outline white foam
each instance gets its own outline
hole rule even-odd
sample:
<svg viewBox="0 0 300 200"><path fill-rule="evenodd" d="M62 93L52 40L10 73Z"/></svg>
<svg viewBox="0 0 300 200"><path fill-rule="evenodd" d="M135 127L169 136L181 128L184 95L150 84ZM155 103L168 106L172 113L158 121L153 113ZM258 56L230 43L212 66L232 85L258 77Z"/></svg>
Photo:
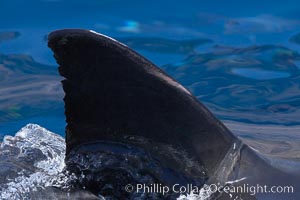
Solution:
<svg viewBox="0 0 300 200"><path fill-rule="evenodd" d="M16 170L19 165L25 165L25 168L18 171L17 176L0 185L1 186L0 193L0 199L28 199L29 193L49 186L63 186L67 181L68 177L64 174L62 172L65 166L64 160L65 158L65 139L35 124L29 124L16 133L15 137L9 136L5 136L0 148L0 154L5 157L5 152L12 154L11 160L20 159L20 163L16 163ZM32 164L34 166L28 166L26 159L32 157L35 159ZM35 155L35 151L39 151L39 154ZM17 153L13 154L12 148ZM34 169L33 172L27 169Z"/></svg>

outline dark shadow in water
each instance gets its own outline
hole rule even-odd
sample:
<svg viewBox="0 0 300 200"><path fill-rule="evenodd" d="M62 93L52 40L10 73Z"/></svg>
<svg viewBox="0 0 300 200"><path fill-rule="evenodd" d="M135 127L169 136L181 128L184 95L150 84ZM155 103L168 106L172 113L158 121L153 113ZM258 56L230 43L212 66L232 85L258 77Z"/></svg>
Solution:
<svg viewBox="0 0 300 200"><path fill-rule="evenodd" d="M17 38L22 34L19 32L15 31L11 31L9 32L0 32L0 43L5 41L12 40Z"/></svg>
<svg viewBox="0 0 300 200"><path fill-rule="evenodd" d="M298 34L297 34L293 36L290 38L290 42L296 43L296 44L300 45L300 33Z"/></svg>

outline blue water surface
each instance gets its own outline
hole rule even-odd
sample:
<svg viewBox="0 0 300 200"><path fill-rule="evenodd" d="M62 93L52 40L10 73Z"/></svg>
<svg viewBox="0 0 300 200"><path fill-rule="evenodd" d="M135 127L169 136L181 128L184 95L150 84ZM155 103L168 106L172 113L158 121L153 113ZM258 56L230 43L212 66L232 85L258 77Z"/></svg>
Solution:
<svg viewBox="0 0 300 200"><path fill-rule="evenodd" d="M257 69L253 68L255 69L239 68L235 68L237 69L233 69L232 72L238 75L239 75L255 79L260 80L266 80L280 78L285 78L290 76L290 74L286 72L282 72L267 70Z"/></svg>

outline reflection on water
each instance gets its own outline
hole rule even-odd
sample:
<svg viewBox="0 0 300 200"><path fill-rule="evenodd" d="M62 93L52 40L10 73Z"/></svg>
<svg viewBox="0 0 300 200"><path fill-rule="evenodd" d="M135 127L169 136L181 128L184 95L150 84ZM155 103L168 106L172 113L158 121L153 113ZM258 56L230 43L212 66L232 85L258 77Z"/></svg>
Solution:
<svg viewBox="0 0 300 200"><path fill-rule="evenodd" d="M296 161L300 161L300 150L299 146L300 140L300 126L298 125L293 126L273 125L265 125L251 124L233 121L227 121L223 121L227 127L235 133L238 137L242 138L245 143L249 145L262 154L267 156L271 156L282 159L287 159Z"/></svg>
<svg viewBox="0 0 300 200"><path fill-rule="evenodd" d="M173 40L161 38L131 38L127 37L129 38L121 38L118 40L124 43L134 49L140 50L144 50L152 52L166 53L177 54L186 54L186 55L194 53L196 47L205 44L213 42L211 41L213 40L203 38L188 40Z"/></svg>
<svg viewBox="0 0 300 200"><path fill-rule="evenodd" d="M236 69L232 69L232 72L238 75L242 76L259 80L266 80L280 78L285 78L290 76L290 74L286 72L282 72L267 70L252 68L254 69L240 68L234 68Z"/></svg>
<svg viewBox="0 0 300 200"><path fill-rule="evenodd" d="M24 54L8 54L10 55L0 54L0 80L1 84L0 91L0 133L1 137L5 134L11 134L26 124L30 122L29 119L45 116L43 119L33 121L44 123L48 116L59 116L63 115L63 101L62 103L63 94L60 82L61 78L58 76L57 71L54 67L35 62L32 57ZM54 130L58 130L55 126ZM63 130L58 132L63 133Z"/></svg>
<svg viewBox="0 0 300 200"><path fill-rule="evenodd" d="M197 54L189 57L179 64L170 64L161 67L187 87L215 113L221 118L239 121L257 123L286 124L299 124L299 113L300 87L299 70L294 62L300 59L298 52L289 49L281 46L271 45L264 45L262 46L254 46L243 48L236 48L216 46L211 52Z"/></svg>

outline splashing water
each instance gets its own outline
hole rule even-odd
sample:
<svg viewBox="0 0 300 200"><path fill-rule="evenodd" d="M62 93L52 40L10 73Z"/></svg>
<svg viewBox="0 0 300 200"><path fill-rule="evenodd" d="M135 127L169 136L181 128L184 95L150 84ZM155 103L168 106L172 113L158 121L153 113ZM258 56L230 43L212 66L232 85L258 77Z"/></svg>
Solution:
<svg viewBox="0 0 300 200"><path fill-rule="evenodd" d="M212 192L213 191L209 190L209 185L207 185L205 184L198 194L193 192L192 190L190 194L185 194L187 195L182 194L176 199L178 200L209 200L211 195L212 195Z"/></svg>
<svg viewBox="0 0 300 200"><path fill-rule="evenodd" d="M15 137L9 136L5 136L2 143L0 143L0 199L37 199L41 198L36 193L44 192L48 196L47 192L59 200L59 196L54 196L62 194L49 188L59 188L68 198L66 199L73 199L69 195L74 183L76 184L86 177L76 176L68 172L65 167L65 147L66 147L64 138L45 129L35 124L29 124L16 133ZM182 194L176 199L181 200L208 200L212 192L205 187L209 187L205 184L199 193ZM94 160L92 164L102 165L99 162Z"/></svg>
<svg viewBox="0 0 300 200"><path fill-rule="evenodd" d="M52 186L60 187L66 183L68 177L64 174L62 172L65 166L64 160L65 158L65 142L63 138L35 124L29 124L16 133L15 137L9 136L5 136L0 146L0 188L0 199L29 199L30 192L34 192L47 187Z"/></svg>

